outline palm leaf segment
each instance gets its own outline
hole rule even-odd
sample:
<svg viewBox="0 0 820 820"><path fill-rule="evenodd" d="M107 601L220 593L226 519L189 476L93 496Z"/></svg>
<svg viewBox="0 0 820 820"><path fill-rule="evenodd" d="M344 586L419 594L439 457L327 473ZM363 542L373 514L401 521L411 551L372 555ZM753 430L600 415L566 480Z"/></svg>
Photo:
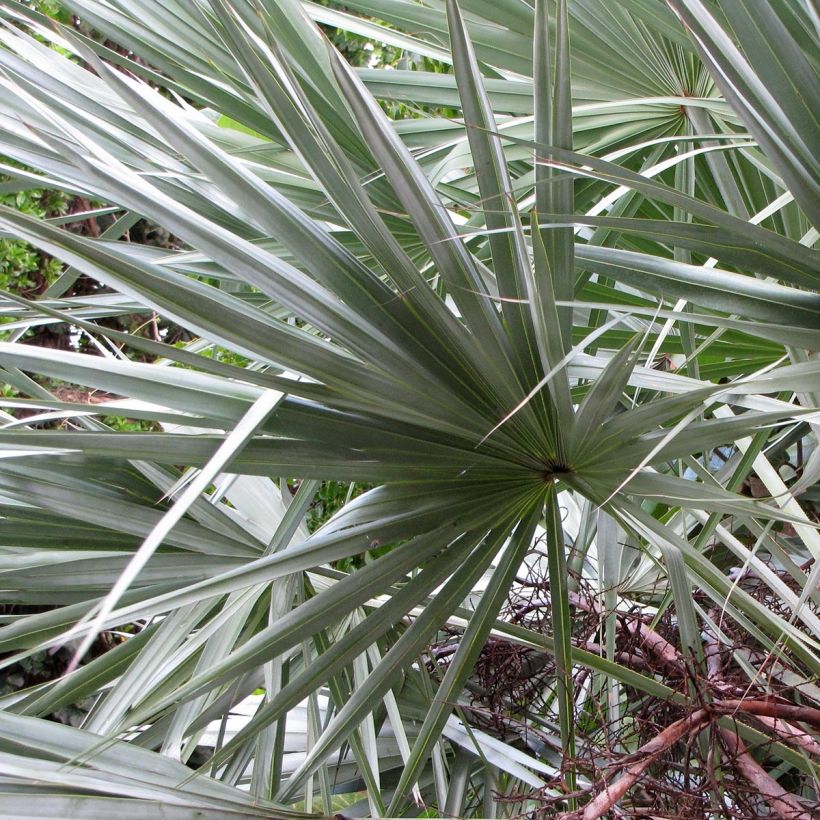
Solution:
<svg viewBox="0 0 820 820"><path fill-rule="evenodd" d="M64 45L89 61L93 75L15 28L3 31L2 83L12 106L2 119L3 152L38 172L29 179L111 203L166 227L190 249L165 255L111 240L91 241L3 208L0 225L123 295L113 310L148 308L255 362L248 370L136 338L129 343L197 369L192 371L41 351L9 342L1 350L8 378L51 408L54 401L23 374L30 372L149 401L143 412L169 426L166 433L123 435L88 421L84 432L3 431L1 442L22 452L0 474L8 502L33 504L57 519L100 524L95 503L133 516L102 527L144 538L134 497L173 481L162 465L206 466L221 440L266 390L284 395L274 411L237 446L229 469L238 474L378 483L300 546L268 548L197 505L166 539L151 568L180 549L206 552L216 574L203 580L159 571L112 604L105 626L179 609L191 602L287 582L323 564L385 544L402 544L386 559L284 612L253 634L243 631L166 692L160 687L97 725L112 732L175 710L177 704L223 692L228 682L292 651L310 633L321 642L335 621L423 566L422 572L326 651L318 667L272 687L266 709L214 761L227 759L333 673L333 660L355 657L438 589L432 602L334 718L302 766L284 786L273 775L258 793L288 800L365 718L491 565L494 576L442 687L456 698L545 508L552 552L553 605L567 617L564 547L553 484L601 506L665 557L680 615L694 624L689 584L696 583L775 639L784 624L731 584L679 530L666 530L633 497L720 514L794 516L737 497L713 481L683 480L668 465L799 418L788 391L816 389L819 368L810 360L773 368L784 350L817 350L818 299L804 288L817 280L808 224L810 189L777 198L795 155L763 155L740 129L749 111L720 98L673 14L639 2L603 11L594 3L506 8L503 35L483 29L484 3L434 9L402 3L345 3L397 26L411 21L420 36L447 36L454 67L435 102L461 108L464 123L430 120L435 140L408 123L391 124L370 92L423 100L416 72L354 73L323 42L302 8L291 2L145 3L138 17L114 4L79 0L70 4L90 24L146 58L156 71L67 31ZM26 650L54 640L81 615L73 592L49 628L24 619L7 628L5 647ZM441 732L449 709L441 707L427 716L395 799L408 792ZM117 341L65 300L25 306L43 320L63 319ZM569 41L581 47L608 29L639 45L617 62L610 46L573 50L571 110ZM78 462L116 480L115 459L128 466L129 480L104 490L75 473ZM656 371L652 361L666 344L687 357L688 376ZM100 62L102 56L196 103L196 109ZM569 674L571 628L555 627L559 674ZM564 749L572 751L571 703L559 701ZM3 14L38 28L38 16L9 1ZM696 48L709 55L712 30L698 34ZM354 733L354 751L364 768L368 752ZM742 412L705 417L716 403ZM685 22L696 4L671 4ZM39 468L41 453L55 454L48 470ZM771 215L779 233L756 224ZM41 714L49 698L23 708ZM179 421L201 434L172 432ZM717 187L702 181L707 165Z"/></svg>

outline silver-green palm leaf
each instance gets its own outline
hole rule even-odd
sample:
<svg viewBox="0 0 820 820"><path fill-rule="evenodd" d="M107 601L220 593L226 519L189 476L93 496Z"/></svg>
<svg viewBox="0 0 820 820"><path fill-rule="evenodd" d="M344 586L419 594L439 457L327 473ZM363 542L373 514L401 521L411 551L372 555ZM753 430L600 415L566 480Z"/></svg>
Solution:
<svg viewBox="0 0 820 820"><path fill-rule="evenodd" d="M683 658L698 672L707 604L752 633L765 651L785 651L791 675L806 681L818 675L816 573L798 566L820 556L817 530L766 455L784 441L815 442L820 340L815 218L817 172L807 147L816 125L806 107L814 62L802 8L768 5L779 47L767 53L753 13L733 3L571 2L345 2L343 10L290 0L149 0L136 7L111 0L70 0L65 5L120 49L47 21L15 0L2 0L0 149L11 186L52 186L115 208L118 219L97 239L0 207L0 229L66 262L67 269L41 300L4 296L0 369L15 395L6 406L40 413L0 427L1 585L10 603L54 607L38 614L12 614L0 630L5 665L70 641L84 653L98 633L136 622L138 633L61 678L3 698L1 788L35 817L62 810L95 817L88 795L137 801L144 816L246 816L248 783L260 816L281 816L293 806L332 813L331 791L364 791L361 812L396 816L419 798L445 812L464 813L468 773L488 807L499 770L509 790L540 785L559 770L464 724L452 711L490 634L553 654L556 674L543 698L555 745L569 762L580 745L572 670L584 666L609 679L611 703L628 687L656 698L686 699L657 680L577 645L570 606L571 568L619 606L675 607ZM348 68L310 18L358 30L453 65L452 73ZM544 537L549 555L551 635L504 623L498 614L535 539ZM98 407L64 400L49 391L60 381L125 398L103 412L153 421L153 432L125 433L108 428ZM164 317L196 336L185 347L111 329L98 320L125 314ZM321 481L369 486L311 535L304 522ZM91 353L51 351L23 343L26 329L66 321L95 346ZM707 549L710 539L740 567L752 567L783 605L772 609L743 589ZM443 681L428 677L420 658L445 625L461 636ZM390 120L376 98L459 110L460 116ZM123 240L142 217L174 235L172 251ZM67 704L94 697L81 729L53 728L42 719ZM289 761L286 722L302 708L306 723L300 758ZM226 735L229 711L261 689L259 709ZM111 290L91 297L63 296L81 273ZM761 501L734 492L752 468L766 487ZM614 559L618 531L643 552L630 566ZM756 554L763 543L784 569L774 573ZM778 750L797 771L811 767L783 744ZM58 756L34 741L45 723ZM565 787L589 786L568 764ZM151 769L146 782L133 783L127 767ZM215 745L202 740L222 720ZM561 518L572 506L582 524Z"/></svg>

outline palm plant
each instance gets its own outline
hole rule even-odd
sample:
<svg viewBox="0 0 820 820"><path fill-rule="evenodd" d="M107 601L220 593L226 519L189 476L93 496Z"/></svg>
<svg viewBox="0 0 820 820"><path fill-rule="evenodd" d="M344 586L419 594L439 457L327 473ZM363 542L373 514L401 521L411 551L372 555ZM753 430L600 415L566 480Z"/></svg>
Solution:
<svg viewBox="0 0 820 820"><path fill-rule="evenodd" d="M67 6L106 41L51 23L15 0L2 0L0 150L14 184L78 193L115 218L99 239L0 206L0 230L58 257L67 267L42 300L5 295L0 367L24 419L7 414L1 431L2 589L12 609L0 631L4 665L67 645L75 657L64 676L2 698L0 812L10 816L279 817L337 810L340 792L358 795L350 813L395 816L426 806L429 814L496 816L544 806L600 817L674 741L692 735L732 775L724 785L698 766L687 777L731 813L751 786L780 811L808 817L816 742L799 723L816 724L818 533L806 502L818 471L815 415L820 381L815 217L820 176L815 156L813 17L800 3L592 2L349 0L324 6L290 0L68 0ZM524 647L549 670L526 708L546 745L536 755L478 725L465 705L488 640ZM349 68L322 40L315 21L343 27L452 65L452 73ZM677 710L660 742L614 780L583 765L606 747L630 751L629 728L649 700ZM674 680L666 680L618 649L625 611L641 612L644 649L664 618L674 617ZM502 617L523 566L536 568L543 544L546 631ZM369 486L312 534L304 520L324 479ZM196 335L184 346L108 328L105 318L159 315ZM66 321L91 349L86 353L47 351L24 343L26 329ZM738 693L709 686L716 667L704 644L720 647L768 723L756 724ZM462 117L389 120L377 98L458 109ZM54 395L55 380L123 397L100 405L68 402ZM174 251L126 241L141 218L178 238ZM59 726L45 717L77 701L90 704L80 727ZM81 273L111 289L89 298L62 296ZM120 432L104 423L115 414L149 421L151 432ZM765 741L782 762L776 767L746 750ZM100 633L119 636L103 655L87 654ZM795 475L775 469L797 447L803 453ZM784 689L781 700L763 710L758 692ZM762 490L753 498L737 493L750 473ZM429 648L450 634L446 666ZM583 608L594 616L593 634L581 634ZM235 727L230 715L255 706Z"/></svg>

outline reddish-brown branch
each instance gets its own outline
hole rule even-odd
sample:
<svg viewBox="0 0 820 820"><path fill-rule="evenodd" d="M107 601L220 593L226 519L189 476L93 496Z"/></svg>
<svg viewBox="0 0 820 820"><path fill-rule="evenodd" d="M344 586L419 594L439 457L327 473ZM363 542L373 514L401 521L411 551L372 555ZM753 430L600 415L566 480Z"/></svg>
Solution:
<svg viewBox="0 0 820 820"><path fill-rule="evenodd" d="M713 710L726 714L734 713L739 711L784 720L801 722L809 724L820 729L820 709L777 702L769 700L752 699L744 700L727 700L715 701L712 706Z"/></svg>
<svg viewBox="0 0 820 820"><path fill-rule="evenodd" d="M669 668L680 672L684 667L683 659L678 651L672 644L641 621L635 621L627 626L630 631L639 635L643 645L653 652L658 659Z"/></svg>
<svg viewBox="0 0 820 820"><path fill-rule="evenodd" d="M592 601L587 597L580 595L576 592L570 591L568 594L569 603L578 609L591 614L599 614L599 611Z"/></svg>
<svg viewBox="0 0 820 820"><path fill-rule="evenodd" d="M672 724L643 746L633 756L634 762L626 766L620 778L612 784L606 785L580 813L568 813L562 816L567 819L580 816L584 820L596 820L612 809L636 783L653 761L665 751L688 735L695 734L707 725L714 715L744 712L763 719L778 734L799 744L808 751L816 753L819 744L795 727L783 721L784 717L816 725L820 720L820 710L763 700L725 700L713 702L708 708L698 710ZM725 728L720 728L721 735L738 773L746 780L787 820L810 820L809 816L794 796L787 792L756 763L735 733Z"/></svg>
<svg viewBox="0 0 820 820"><path fill-rule="evenodd" d="M820 745L807 731L799 729L798 727L781 719L762 715L755 715L755 719L773 733L779 735L782 740L795 744L808 754L820 757Z"/></svg>
<svg viewBox="0 0 820 820"><path fill-rule="evenodd" d="M87 217L84 221L89 235L95 238L99 237L101 233L99 225L95 217ZM89 211L93 209L88 199L80 197L77 201L83 211Z"/></svg>
<svg viewBox="0 0 820 820"><path fill-rule="evenodd" d="M743 778L747 780L777 813L781 817L785 820L812 820L809 812L804 809L797 799L766 773L747 751L745 746L738 736L730 730L720 727L720 733L726 746L727 752L733 759L734 768Z"/></svg>
<svg viewBox="0 0 820 820"><path fill-rule="evenodd" d="M532 600L526 604L522 605L517 608L513 617L513 622L517 622L526 615L533 611L544 608L548 608L551 604L550 599L544 599L538 598Z"/></svg>
<svg viewBox="0 0 820 820"><path fill-rule="evenodd" d="M666 666L679 672L684 668L683 658L672 644L656 632L650 629L648 625L638 618L634 618L627 626L628 630L639 637L645 647L649 650ZM600 615L600 611L591 600L573 592L569 592L569 598L570 604L587 613Z"/></svg>
<svg viewBox="0 0 820 820"><path fill-rule="evenodd" d="M652 668L645 658L637 654L626 652L616 652L614 656L614 661L629 668L644 672L653 672ZM599 643L589 640L579 644L579 647L593 654L603 657L604 653L603 647Z"/></svg>
<svg viewBox="0 0 820 820"><path fill-rule="evenodd" d="M709 713L704 709L699 709L686 717L676 721L639 749L634 756L640 759L627 766L621 777L611 785L605 785L603 790L583 809L582 820L596 820L617 804L641 776L648 766L661 754L691 732L699 731L709 720ZM567 818L573 816L568 813Z"/></svg>

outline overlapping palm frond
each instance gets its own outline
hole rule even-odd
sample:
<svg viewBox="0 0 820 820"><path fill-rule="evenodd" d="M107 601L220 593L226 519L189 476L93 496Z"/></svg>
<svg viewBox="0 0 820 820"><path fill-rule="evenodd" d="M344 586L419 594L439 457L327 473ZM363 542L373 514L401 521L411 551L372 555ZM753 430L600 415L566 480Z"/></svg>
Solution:
<svg viewBox="0 0 820 820"><path fill-rule="evenodd" d="M14 395L0 429L1 587L13 609L0 630L4 666L69 643L86 661L58 679L3 697L2 792L31 815L122 811L126 800L145 816L283 816L296 810L335 812L334 792L362 792L358 813L395 817L420 800L442 815L503 811L492 794L548 786L564 810L593 785L572 763L592 734L574 718L594 695L573 686L579 667L607 681L609 717L629 710L625 688L674 703L697 703L697 687L673 688L615 658L614 613L631 605L677 616L682 660L693 680L705 672L701 635L716 628L710 611L747 631L800 686L818 675L817 527L772 464L778 451L815 445L820 378L815 214L817 174L810 157L812 56L808 13L770 3L779 46L767 53L753 14L732 4L621 2L344 2L345 10L283 0L71 0L66 5L106 42L48 22L21 3L2 0L0 151L13 184L57 188L116 209L118 219L97 239L0 207L0 232L26 240L69 266L42 300L4 295L0 368ZM472 726L459 704L488 639L548 653L554 668L535 709L553 751L541 759ZM453 65L452 74L350 69L323 39L313 20L348 26ZM550 627L547 635L500 617L517 575L539 540L546 543ZM312 534L304 523L320 481L332 480L369 486ZM105 318L125 314L159 315L196 336L184 346L108 328ZM602 611L600 653L578 640L573 595L579 578L594 588ZM89 352L47 350L24 343L27 328L65 321L94 346ZM458 109L457 121L434 116L391 122L376 97ZM142 218L176 237L170 250L127 241L127 231ZM424 659L445 627L457 635L445 675L439 680ZM60 381L123 398L101 405L68 402L53 393ZM77 730L45 722L56 709L85 700L90 709ZM152 423L149 433L115 432L103 420L122 412ZM86 654L98 635L127 626L133 634L95 658ZM92 298L63 295L81 273L112 291ZM738 584L729 567L754 572L778 608ZM305 730L301 757L286 753L296 711ZM811 773L808 759L781 742L784 766ZM736 492L752 470L765 488L756 500ZM259 708L227 733L230 714L250 702ZM801 467L803 489L817 472L816 451ZM742 720L734 731L753 741L760 731ZM746 661L750 681L772 672Z"/></svg>

